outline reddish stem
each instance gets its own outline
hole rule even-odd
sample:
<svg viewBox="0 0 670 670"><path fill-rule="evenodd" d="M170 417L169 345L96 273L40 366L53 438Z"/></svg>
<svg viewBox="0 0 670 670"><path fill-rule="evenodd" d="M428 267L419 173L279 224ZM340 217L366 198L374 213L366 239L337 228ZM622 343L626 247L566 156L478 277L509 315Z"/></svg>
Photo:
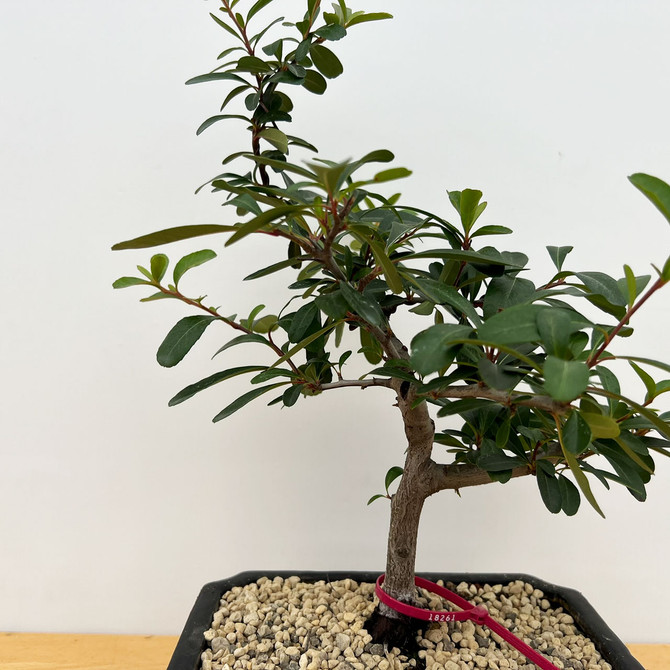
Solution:
<svg viewBox="0 0 670 670"><path fill-rule="evenodd" d="M599 361L600 357L606 349L606 348L613 339L630 320L633 314L648 300L650 296L668 282L660 277L641 298L638 302L629 308L623 317L612 331L606 335L602 344L596 352L587 359L587 364L590 368L596 365Z"/></svg>

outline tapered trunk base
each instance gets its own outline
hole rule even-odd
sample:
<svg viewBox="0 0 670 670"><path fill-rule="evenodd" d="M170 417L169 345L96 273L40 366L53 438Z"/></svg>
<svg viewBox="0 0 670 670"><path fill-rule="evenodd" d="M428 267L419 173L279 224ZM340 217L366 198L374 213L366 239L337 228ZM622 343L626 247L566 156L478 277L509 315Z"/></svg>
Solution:
<svg viewBox="0 0 670 670"><path fill-rule="evenodd" d="M378 605L366 622L365 628L375 644L383 644L388 651L395 647L410 659L415 658L417 670L425 670L425 661L419 658L418 653L422 647L418 645L417 637L426 625L422 621L398 614L392 618L381 613Z"/></svg>

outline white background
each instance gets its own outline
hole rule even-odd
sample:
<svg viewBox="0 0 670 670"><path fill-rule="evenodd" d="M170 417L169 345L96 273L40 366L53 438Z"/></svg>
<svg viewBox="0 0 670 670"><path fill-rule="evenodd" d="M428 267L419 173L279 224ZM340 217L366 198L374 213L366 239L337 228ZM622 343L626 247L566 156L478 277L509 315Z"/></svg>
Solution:
<svg viewBox="0 0 670 670"><path fill-rule="evenodd" d="M283 410L258 402L215 426L209 419L248 387L244 380L229 382L170 410L166 401L185 385L226 367L253 362L254 347L232 349L212 362L209 357L233 334L211 328L181 366L167 371L155 364L155 351L170 327L186 313L177 303L138 304L142 289L112 292L111 281L147 261L151 252L110 252L117 241L169 226L231 221L218 196L192 194L196 187L218 172L224 155L245 147L241 124L218 124L196 139L198 123L216 112L228 88L224 83L184 88L185 79L209 70L230 40L207 16L215 2L40 0L29 3L0 2L0 192L2 323L0 331L0 630L178 634L201 584L249 569L383 569L388 509L383 501L366 508L367 497L380 490L385 470L402 462L404 439L392 398L381 389L336 391ZM667 258L669 225L626 180L626 175L639 170L670 180L669 3L604 0L555 2L517 1L370 2L361 8L395 13L395 21L356 26L347 40L334 46L346 69L322 99L296 91L293 133L308 138L335 161L387 147L415 174L401 185L408 200L451 217L445 189L481 188L490 204L483 222L515 228L504 248L528 252L539 281L551 271L544 245L575 244L568 268L622 274L623 262L643 274ZM646 504L639 504L624 490L608 492L594 484L608 520L602 520L585 504L576 519L546 513L532 479L436 496L428 501L422 523L417 567L421 570L524 571L581 590L625 642L670 642L664 610L670 596L667 558L670 547L670 462L660 457ZM284 258L284 247L246 242L223 251L221 237L165 248L173 260L194 249L213 247L221 257L185 279L184 287L231 312L245 313L261 300L276 311L282 306L281 276L241 285L250 269ZM656 295L637 320L640 332L617 350L667 359L668 293ZM290 11L300 3L277 0L262 15ZM633 376L624 373L633 394L641 391Z"/></svg>

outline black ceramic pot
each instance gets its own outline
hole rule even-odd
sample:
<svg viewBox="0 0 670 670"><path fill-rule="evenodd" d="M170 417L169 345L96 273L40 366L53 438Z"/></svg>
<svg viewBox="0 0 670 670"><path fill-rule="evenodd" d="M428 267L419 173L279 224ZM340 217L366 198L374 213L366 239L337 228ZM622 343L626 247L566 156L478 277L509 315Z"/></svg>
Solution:
<svg viewBox="0 0 670 670"><path fill-rule="evenodd" d="M643 666L636 660L582 595L575 590L554 585L529 575L513 573L419 573L423 577L434 582L441 578L446 582L458 583L465 582L479 584L506 584L512 581L521 580L529 583L544 592L546 598L572 616L582 633L589 637L606 661L616 670L644 670ZM375 582L379 573L337 571L327 572L248 571L223 580L206 584L202 589L196 601L175 649L167 670L199 670L200 658L207 645L203 633L210 628L214 613L218 610L221 596L235 586L243 586L256 581L262 577L274 578L278 576L285 578L295 575L307 583L321 580L334 581L350 578L358 582Z"/></svg>

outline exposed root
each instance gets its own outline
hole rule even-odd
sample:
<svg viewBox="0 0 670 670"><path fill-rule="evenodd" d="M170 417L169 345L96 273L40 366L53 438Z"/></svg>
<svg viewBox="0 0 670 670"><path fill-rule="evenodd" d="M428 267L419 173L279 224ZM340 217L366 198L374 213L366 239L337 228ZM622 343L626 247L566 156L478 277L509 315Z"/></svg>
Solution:
<svg viewBox="0 0 670 670"><path fill-rule="evenodd" d="M408 657L416 660L416 669L421 670L425 669L425 661L419 658L418 653L421 648L416 640L425 625L422 621L396 613L397 618L392 618L380 613L378 606L367 620L365 627L368 633L372 638L373 643L383 644L385 649L390 650L395 647Z"/></svg>

